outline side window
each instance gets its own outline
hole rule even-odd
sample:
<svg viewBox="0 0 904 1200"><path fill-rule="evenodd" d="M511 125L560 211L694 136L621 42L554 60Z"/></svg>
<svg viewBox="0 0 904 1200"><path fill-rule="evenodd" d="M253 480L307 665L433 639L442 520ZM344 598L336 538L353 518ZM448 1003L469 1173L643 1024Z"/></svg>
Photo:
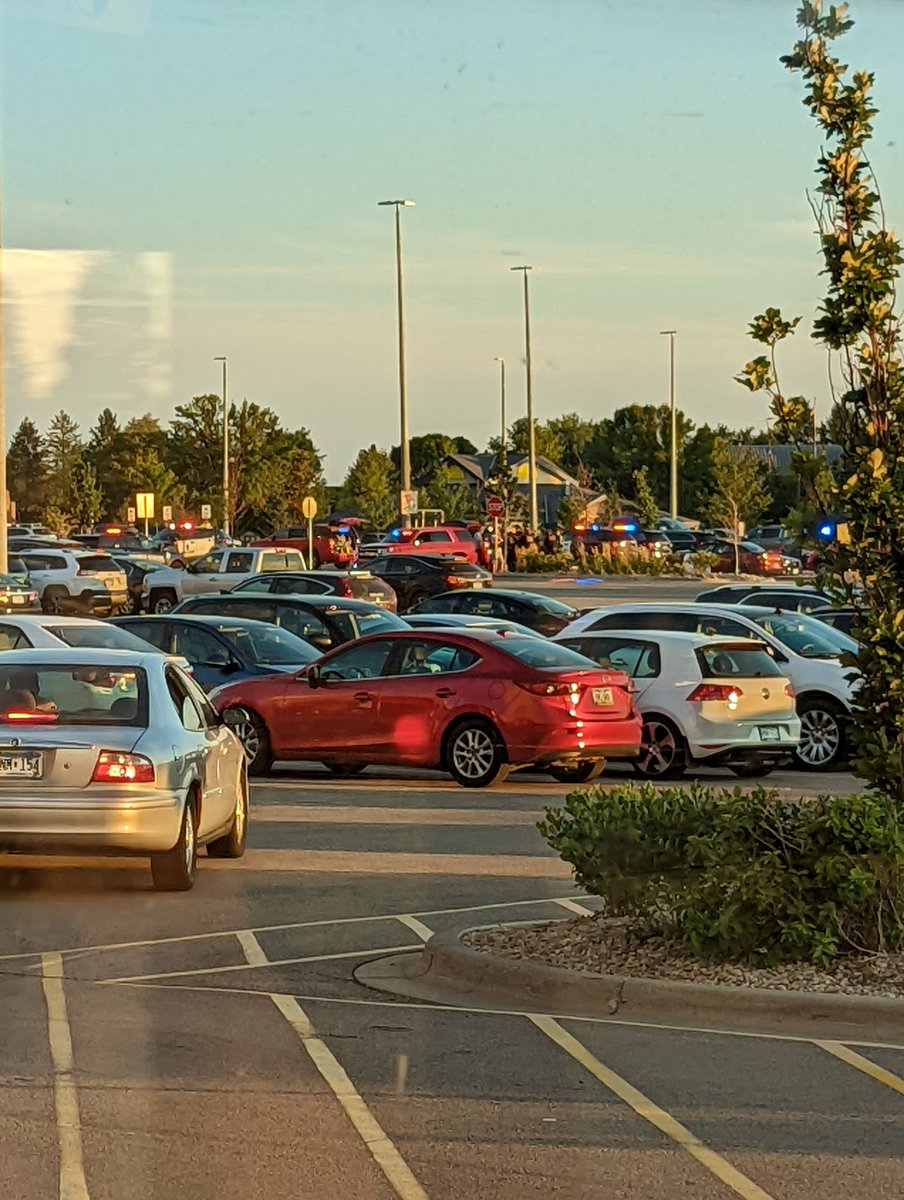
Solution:
<svg viewBox="0 0 904 1200"><path fill-rule="evenodd" d="M293 540L307 540L307 528L303 526L298 526L296 527L291 527L285 536Z"/></svg>
<svg viewBox="0 0 904 1200"><path fill-rule="evenodd" d="M148 620L146 621L132 622L126 627L129 633L133 633L165 653L170 653L171 637L172 628L169 622L158 620Z"/></svg>
<svg viewBox="0 0 904 1200"><path fill-rule="evenodd" d="M25 648L30 648L32 643L23 632L14 626L5 624L0 624L0 652Z"/></svg>
<svg viewBox="0 0 904 1200"><path fill-rule="evenodd" d="M200 731L205 727L203 718L200 709L189 692L183 680L172 668L168 668L166 672L167 688L174 707L184 728L190 731Z"/></svg>
<svg viewBox="0 0 904 1200"><path fill-rule="evenodd" d="M389 641L377 641L354 645L325 664L322 677L327 681L350 681L378 678L383 672L394 644Z"/></svg>
<svg viewBox="0 0 904 1200"><path fill-rule="evenodd" d="M657 612L642 612L610 613L594 621L587 629L594 630L605 629L670 630L692 632L698 632L698 618L693 614L687 614L664 611Z"/></svg>
<svg viewBox="0 0 904 1200"><path fill-rule="evenodd" d="M283 557L282 568L287 570L300 571L306 568L306 563L299 552L297 550L287 552Z"/></svg>
<svg viewBox="0 0 904 1200"><path fill-rule="evenodd" d="M285 569L286 563L286 555L276 551L267 552L262 555L259 569L262 571L279 571Z"/></svg>
<svg viewBox="0 0 904 1200"><path fill-rule="evenodd" d="M288 538L291 534L289 529L284 528L272 534L270 540L275 542L279 540Z"/></svg>
<svg viewBox="0 0 904 1200"><path fill-rule="evenodd" d="M199 574L220 573L222 562L222 555L219 553L213 553L203 557L192 564L192 572Z"/></svg>
<svg viewBox="0 0 904 1200"><path fill-rule="evenodd" d="M253 570L253 561L254 557L252 553L241 551L233 551L226 556L225 573L247 573Z"/></svg>
<svg viewBox="0 0 904 1200"><path fill-rule="evenodd" d="M276 623L286 629L307 641L318 639L317 644L333 644L333 638L327 625L317 615L302 608L286 604L276 607Z"/></svg>
<svg viewBox="0 0 904 1200"><path fill-rule="evenodd" d="M434 641L410 641L403 644L400 658L391 668L391 674L404 676L417 675L436 675L466 669L478 661L479 656L471 650Z"/></svg>
<svg viewBox="0 0 904 1200"><path fill-rule="evenodd" d="M208 630L187 625L174 624L173 653L184 656L192 664L224 665L229 662L230 656L226 646Z"/></svg>
<svg viewBox="0 0 904 1200"><path fill-rule="evenodd" d="M698 619L696 632L712 635L726 635L731 637L750 638L762 640L759 634L737 620L728 617L712 615L705 615Z"/></svg>
<svg viewBox="0 0 904 1200"><path fill-rule="evenodd" d="M319 594L328 590L323 585L307 578L280 578L276 577L269 582L268 590L273 594Z"/></svg>

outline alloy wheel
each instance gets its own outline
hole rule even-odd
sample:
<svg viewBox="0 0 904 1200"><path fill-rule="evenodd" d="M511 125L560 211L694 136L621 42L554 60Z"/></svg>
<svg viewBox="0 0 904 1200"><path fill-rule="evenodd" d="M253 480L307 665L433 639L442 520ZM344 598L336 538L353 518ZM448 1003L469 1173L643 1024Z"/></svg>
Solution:
<svg viewBox="0 0 904 1200"><path fill-rule="evenodd" d="M490 772L494 763L495 751L493 740L487 731L478 727L472 727L464 730L455 738L452 749L452 757L455 767L462 776L471 779L479 779Z"/></svg>
<svg viewBox="0 0 904 1200"><path fill-rule="evenodd" d="M801 735L797 753L802 762L813 767L821 767L832 761L839 751L841 743L842 735L838 719L833 713L824 709L812 708L800 713L801 725Z"/></svg>
<svg viewBox="0 0 904 1200"><path fill-rule="evenodd" d="M666 774L674 765L678 754L678 745L673 731L665 724L656 721L644 722L640 755L637 760L637 766L643 774L653 776Z"/></svg>

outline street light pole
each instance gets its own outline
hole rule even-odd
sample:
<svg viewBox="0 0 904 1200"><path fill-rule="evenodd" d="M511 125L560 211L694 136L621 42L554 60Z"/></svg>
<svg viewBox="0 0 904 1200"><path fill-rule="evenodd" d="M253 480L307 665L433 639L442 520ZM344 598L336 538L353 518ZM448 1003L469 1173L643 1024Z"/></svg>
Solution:
<svg viewBox="0 0 904 1200"><path fill-rule="evenodd" d="M528 265L509 268L513 271L523 272L526 377L528 438L529 497L530 511L529 519L531 531L536 535L538 528L538 514L535 428L533 412L530 321L528 274L534 267Z"/></svg>
<svg viewBox="0 0 904 1200"><path fill-rule="evenodd" d="M378 201L378 206L393 206L395 210L395 231L398 337L399 385L400 401L400 444L401 490L405 492L411 491L411 474L405 351L402 260L400 207L414 207L414 201L406 199ZM403 516L405 527L411 527L411 516L406 512Z"/></svg>
<svg viewBox="0 0 904 1200"><path fill-rule="evenodd" d="M7 531L8 527L7 492L7 452L5 428L4 355L4 340L3 277L2 198L0 196L0 573L6 574L8 567Z"/></svg>
<svg viewBox="0 0 904 1200"><path fill-rule="evenodd" d="M660 335L669 337L670 421L670 514L673 519L678 517L678 475L677 442L676 388L675 363L675 344L676 330L663 330Z"/></svg>
<svg viewBox="0 0 904 1200"><path fill-rule="evenodd" d="M501 461L504 467L507 461L507 439L506 416L506 394L505 359L497 356L493 359L500 364L500 386L501 408L501 447L500 451Z"/></svg>
<svg viewBox="0 0 904 1200"><path fill-rule="evenodd" d="M223 519L223 531L227 536L230 532L230 492L229 469L229 414L227 388L227 356L217 356L214 360L222 363L223 436L222 475Z"/></svg>

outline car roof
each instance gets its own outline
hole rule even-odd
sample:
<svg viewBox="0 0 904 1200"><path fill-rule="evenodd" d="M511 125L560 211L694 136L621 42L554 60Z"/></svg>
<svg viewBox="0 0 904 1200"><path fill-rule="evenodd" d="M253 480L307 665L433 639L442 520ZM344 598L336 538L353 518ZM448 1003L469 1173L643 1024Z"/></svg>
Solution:
<svg viewBox="0 0 904 1200"><path fill-rule="evenodd" d="M751 648L763 648L763 642L756 638L745 638L730 634L718 634L714 635L696 632L664 630L648 630L608 628L603 630L578 631L569 634L566 630L550 639L557 642L565 642L571 639L602 639L614 637L622 637L628 639L651 639L658 643L662 641L668 643L710 646L716 641L734 644L749 644Z"/></svg>
<svg viewBox="0 0 904 1200"><path fill-rule="evenodd" d="M65 665L69 664L116 667L131 665L145 667L163 664L172 661L158 651L138 651L91 648L64 648L56 649L32 648L25 650L13 650L4 652L0 658L0 666L13 665L26 665L34 668L43 665Z"/></svg>
<svg viewBox="0 0 904 1200"><path fill-rule="evenodd" d="M187 624L217 627L225 624L243 628L263 628L271 630L277 628L270 622L257 619L226 614L198 614L173 612L165 614L143 614L139 616L121 618L114 623L118 626L125 629L139 622L150 620L156 624L166 621L180 621Z"/></svg>
<svg viewBox="0 0 904 1200"><path fill-rule="evenodd" d="M23 614L11 613L0 617L0 620L8 622L12 620L23 625L44 626L103 626L107 623L97 619L85 617L67 616L59 616L41 613Z"/></svg>
<svg viewBox="0 0 904 1200"><path fill-rule="evenodd" d="M283 604L294 604L305 607L328 609L369 610L380 607L368 602L334 595L282 594L243 592L205 593L186 598L183 603L189 605L196 601L203 602L227 600L245 604L268 602ZM174 612L174 616L192 615L188 609ZM284 573L275 572L278 576Z"/></svg>
<svg viewBox="0 0 904 1200"><path fill-rule="evenodd" d="M701 604L691 601L687 602L653 602L603 606L590 610L583 614L589 616L597 612L611 613L622 609L626 611L651 611L682 612L687 611L698 614L707 610L717 613L734 613L752 618L756 616L772 615L776 612L771 606L731 604ZM801 617L807 614L793 614Z"/></svg>

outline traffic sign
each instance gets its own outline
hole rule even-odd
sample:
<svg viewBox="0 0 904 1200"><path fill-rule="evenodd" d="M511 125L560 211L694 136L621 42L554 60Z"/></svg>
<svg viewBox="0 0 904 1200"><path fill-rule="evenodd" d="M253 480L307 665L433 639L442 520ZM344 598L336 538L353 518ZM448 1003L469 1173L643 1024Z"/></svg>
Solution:
<svg viewBox="0 0 904 1200"><path fill-rule="evenodd" d="M411 490L400 492L400 512L402 516L415 514L418 510L418 494L417 490Z"/></svg>
<svg viewBox="0 0 904 1200"><path fill-rule="evenodd" d="M210 520L212 516L212 506L209 504L202 504L200 510L200 515L202 520Z"/></svg>
<svg viewBox="0 0 904 1200"><path fill-rule="evenodd" d="M172 521L172 506L167 505L162 507L162 519L164 523L168 523Z"/></svg>
<svg viewBox="0 0 904 1200"><path fill-rule="evenodd" d="M127 520L130 525L134 524L136 517L136 509L131 506L127 508Z"/></svg>
<svg viewBox="0 0 904 1200"><path fill-rule="evenodd" d="M316 499L312 496L308 495L302 501L301 507L302 515L307 519L312 519L317 515L318 507Z"/></svg>
<svg viewBox="0 0 904 1200"><path fill-rule="evenodd" d="M495 518L499 518L505 515L505 503L502 498L495 496L486 497L485 505L485 509L488 516Z"/></svg>
<svg viewBox="0 0 904 1200"><path fill-rule="evenodd" d="M136 514L139 519L153 519L155 514L155 493L136 493Z"/></svg>

